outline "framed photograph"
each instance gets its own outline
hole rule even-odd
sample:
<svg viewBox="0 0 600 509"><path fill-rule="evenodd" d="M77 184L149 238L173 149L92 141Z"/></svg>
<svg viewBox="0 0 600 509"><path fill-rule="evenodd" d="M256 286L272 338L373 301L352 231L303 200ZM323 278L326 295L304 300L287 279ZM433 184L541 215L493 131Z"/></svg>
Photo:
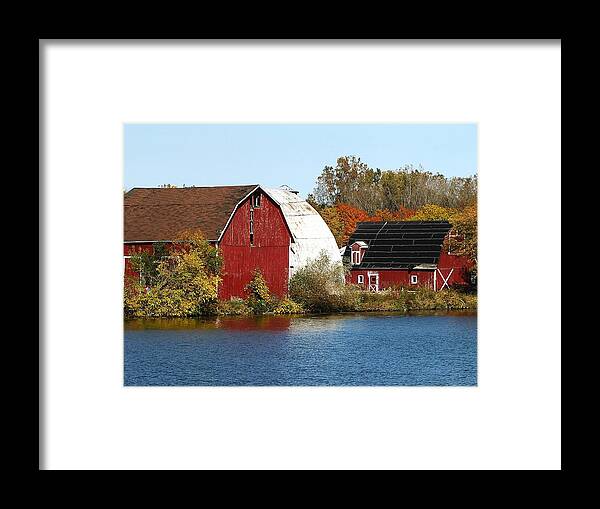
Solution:
<svg viewBox="0 0 600 509"><path fill-rule="evenodd" d="M561 324L560 247L547 250L547 239L561 236L561 43L559 39L512 41L366 41L40 40L41 253L40 470L121 470L296 470L561 469Z"/></svg>
<svg viewBox="0 0 600 509"><path fill-rule="evenodd" d="M124 384L130 386L477 386L477 126L473 124L346 124L125 124L125 169L123 262L125 331ZM377 166L366 163L369 158L377 158Z"/></svg>

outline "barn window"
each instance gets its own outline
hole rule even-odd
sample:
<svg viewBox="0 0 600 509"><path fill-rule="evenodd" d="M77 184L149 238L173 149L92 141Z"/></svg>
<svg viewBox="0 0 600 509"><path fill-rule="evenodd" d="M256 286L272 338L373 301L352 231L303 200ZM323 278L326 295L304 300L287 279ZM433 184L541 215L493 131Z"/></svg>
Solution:
<svg viewBox="0 0 600 509"><path fill-rule="evenodd" d="M418 275L412 275L411 274L410 279L411 284L417 284L418 282Z"/></svg>
<svg viewBox="0 0 600 509"><path fill-rule="evenodd" d="M254 195L253 196L253 207L255 208L259 208L260 206L261 199L261 195L262 194L258 193Z"/></svg>
<svg viewBox="0 0 600 509"><path fill-rule="evenodd" d="M250 245L253 245L254 243L254 218L253 211L251 208L250 213Z"/></svg>
<svg viewBox="0 0 600 509"><path fill-rule="evenodd" d="M364 284L364 275L358 275L357 280L358 284Z"/></svg>
<svg viewBox="0 0 600 509"><path fill-rule="evenodd" d="M352 254L352 263L355 265L359 265L360 263L360 252L358 251L353 251Z"/></svg>

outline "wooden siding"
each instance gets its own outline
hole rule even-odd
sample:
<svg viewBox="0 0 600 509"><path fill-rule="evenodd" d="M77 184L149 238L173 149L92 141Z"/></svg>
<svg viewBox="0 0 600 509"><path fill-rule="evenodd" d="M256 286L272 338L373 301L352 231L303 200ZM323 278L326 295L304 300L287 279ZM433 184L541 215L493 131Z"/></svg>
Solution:
<svg viewBox="0 0 600 509"><path fill-rule="evenodd" d="M223 281L219 289L219 298L246 297L245 287L251 279L255 269L260 269L272 293L281 297L287 294L289 271L289 250L291 237L280 209L265 193L261 193L260 208L251 208L252 196L240 204L222 237L219 247L224 263L222 273ZM250 222L251 210L253 210L253 226L254 236L252 246L250 242Z"/></svg>
<svg viewBox="0 0 600 509"><path fill-rule="evenodd" d="M364 282L361 286L368 288L368 274L379 274L379 289L381 290L393 286L423 286L433 289L433 270L390 270L382 269L378 270L358 269L353 269L350 273L347 282L354 284L358 284L358 275L364 275ZM410 275L418 275L418 283L415 285L410 285Z"/></svg>

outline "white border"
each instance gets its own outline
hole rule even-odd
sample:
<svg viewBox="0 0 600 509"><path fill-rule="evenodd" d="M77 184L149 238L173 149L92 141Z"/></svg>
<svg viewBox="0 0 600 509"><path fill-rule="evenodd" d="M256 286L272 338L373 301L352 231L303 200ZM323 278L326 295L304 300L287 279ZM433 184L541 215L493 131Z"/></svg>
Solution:
<svg viewBox="0 0 600 509"><path fill-rule="evenodd" d="M540 248L541 241L560 238L561 60L559 44L471 44L425 43L305 44L179 44L71 43L49 42L43 46L44 211L42 217L46 241L43 264L45 313L44 358L45 425L43 467L48 469L385 468L399 469L436 468L560 468L560 252ZM121 307L123 152L123 124L127 122L477 122L479 126L480 237L479 388L342 388L336 389L302 388L123 388ZM520 225L497 250L498 233L508 224ZM515 267L530 265L526 281L510 279ZM78 256L64 256L74 245ZM91 267L100 274L87 278Z"/></svg>

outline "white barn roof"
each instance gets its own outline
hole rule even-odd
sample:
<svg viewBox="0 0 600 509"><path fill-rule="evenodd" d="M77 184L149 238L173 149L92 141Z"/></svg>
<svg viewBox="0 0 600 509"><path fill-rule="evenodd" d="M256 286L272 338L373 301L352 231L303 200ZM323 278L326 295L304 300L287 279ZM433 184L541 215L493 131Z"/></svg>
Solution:
<svg viewBox="0 0 600 509"><path fill-rule="evenodd" d="M341 263L340 251L334 238L327 225L316 210L308 203L293 192L280 188L262 188L266 193L279 205L293 237L294 243L291 247L290 265L296 269L303 266L311 259L317 258L322 250L326 252L332 261Z"/></svg>

